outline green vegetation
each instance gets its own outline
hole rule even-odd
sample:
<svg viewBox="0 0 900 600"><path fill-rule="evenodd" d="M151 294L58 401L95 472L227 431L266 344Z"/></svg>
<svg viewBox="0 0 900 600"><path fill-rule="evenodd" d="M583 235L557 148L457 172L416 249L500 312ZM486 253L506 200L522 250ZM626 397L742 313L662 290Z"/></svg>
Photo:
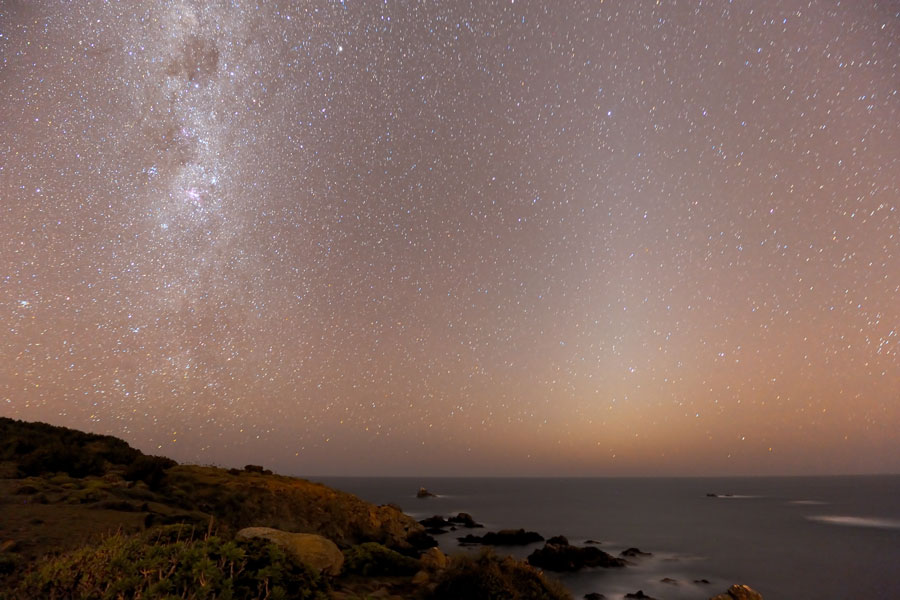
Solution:
<svg viewBox="0 0 900 600"><path fill-rule="evenodd" d="M52 598L93 599L139 598L238 599L250 598L316 600L327 598L328 583L310 570L289 560L280 548L260 540L242 542L228 541L212 535L196 540L190 527L176 525L156 529L137 536L113 535L96 546L88 546L44 562L21 582L10 598Z"/></svg>
<svg viewBox="0 0 900 600"><path fill-rule="evenodd" d="M257 464L239 470L178 464L169 458L145 455L120 439L39 423L28 423L0 417L0 512L3 516L3 536L0 540L0 600L141 598L146 599L301 599L393 597L441 600L468 598L475 600L560 600L570 598L563 588L521 561L487 554L455 558L447 569L442 555L437 565L415 557L436 543L418 522L393 507L371 505L350 494L296 478L277 475ZM271 527L285 531L317 533L338 545L344 552L344 571L337 577L324 576L265 540L236 541L237 530L250 526Z"/></svg>
<svg viewBox="0 0 900 600"><path fill-rule="evenodd" d="M41 423L27 423L0 416L0 461L15 461L21 474L27 476L49 473L65 473L73 477L83 477L91 475L102 475L109 465L130 465L141 453L122 440L114 437L88 433Z"/></svg>
<svg viewBox="0 0 900 600"><path fill-rule="evenodd" d="M392 550L380 544L372 542L356 545L344 551L345 560L343 568L345 573L367 576L405 576L415 574L420 568L419 561Z"/></svg>
<svg viewBox="0 0 900 600"><path fill-rule="evenodd" d="M442 573L432 596L432 600L455 600L463 598L471 600L571 600L571 595L559 582L544 577L542 573L523 562L509 557L501 558L488 549L476 555L462 555L454 557L449 568Z"/></svg>

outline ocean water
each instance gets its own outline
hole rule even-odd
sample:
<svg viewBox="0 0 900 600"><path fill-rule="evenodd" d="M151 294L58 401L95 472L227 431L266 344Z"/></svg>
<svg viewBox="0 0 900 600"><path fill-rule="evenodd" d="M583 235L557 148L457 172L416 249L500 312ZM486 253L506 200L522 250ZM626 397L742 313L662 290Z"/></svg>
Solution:
<svg viewBox="0 0 900 600"><path fill-rule="evenodd" d="M577 599L589 592L599 592L614 600L639 589L659 600L706 599L735 583L745 583L762 593L766 600L795 600L900 599L900 476L855 476L845 477L713 478L588 478L578 479L504 478L310 478L378 504L393 503L415 518L468 512L488 530L523 527L548 537L561 534L579 546L587 540L601 541L600 548L615 555L629 546L653 553L653 557L637 559L627 569L591 570L559 577ZM461 530L436 537L445 553L463 552L455 537L480 530ZM501 548L500 552L524 557L541 544L520 548ZM418 499L414 495L421 485L440 495L436 498ZM663 577L676 580L675 584L662 582ZM730 497L706 497L709 492ZM694 581L708 579L709 585Z"/></svg>

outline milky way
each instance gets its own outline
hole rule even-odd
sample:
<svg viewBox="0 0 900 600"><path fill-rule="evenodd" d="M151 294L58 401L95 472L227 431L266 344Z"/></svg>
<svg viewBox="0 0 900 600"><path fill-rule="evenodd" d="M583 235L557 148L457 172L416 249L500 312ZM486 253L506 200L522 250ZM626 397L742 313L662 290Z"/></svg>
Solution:
<svg viewBox="0 0 900 600"><path fill-rule="evenodd" d="M239 465L254 462L296 474L652 474L888 472L900 470L900 129L900 8L892 2L361 2L44 2L5 2L0 9L0 304L0 414L119 435L145 451L194 462Z"/></svg>

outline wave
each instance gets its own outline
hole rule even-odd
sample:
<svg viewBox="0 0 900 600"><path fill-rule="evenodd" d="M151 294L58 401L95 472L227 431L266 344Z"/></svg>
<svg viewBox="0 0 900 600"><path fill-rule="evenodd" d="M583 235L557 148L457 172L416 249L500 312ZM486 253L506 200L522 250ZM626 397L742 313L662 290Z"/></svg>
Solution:
<svg viewBox="0 0 900 600"><path fill-rule="evenodd" d="M800 505L823 505L828 503L816 500L795 500L788 502L789 504Z"/></svg>
<svg viewBox="0 0 900 600"><path fill-rule="evenodd" d="M806 518L810 520L836 525L862 527L888 529L900 529L900 520L894 519L863 517L835 515L813 515Z"/></svg>
<svg viewBox="0 0 900 600"><path fill-rule="evenodd" d="M744 499L763 498L763 496L755 495L728 494L718 494L711 496L719 499Z"/></svg>

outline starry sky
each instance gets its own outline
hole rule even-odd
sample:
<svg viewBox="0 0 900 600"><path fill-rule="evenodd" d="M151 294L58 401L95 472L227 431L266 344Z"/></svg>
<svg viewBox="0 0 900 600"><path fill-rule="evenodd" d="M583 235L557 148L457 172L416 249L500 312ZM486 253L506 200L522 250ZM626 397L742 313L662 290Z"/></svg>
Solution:
<svg viewBox="0 0 900 600"><path fill-rule="evenodd" d="M144 451L192 462L233 466L256 463L293 475L670 475L900 472L900 3L888 1L395 1L4 0L0 13L0 415L118 435Z"/></svg>

